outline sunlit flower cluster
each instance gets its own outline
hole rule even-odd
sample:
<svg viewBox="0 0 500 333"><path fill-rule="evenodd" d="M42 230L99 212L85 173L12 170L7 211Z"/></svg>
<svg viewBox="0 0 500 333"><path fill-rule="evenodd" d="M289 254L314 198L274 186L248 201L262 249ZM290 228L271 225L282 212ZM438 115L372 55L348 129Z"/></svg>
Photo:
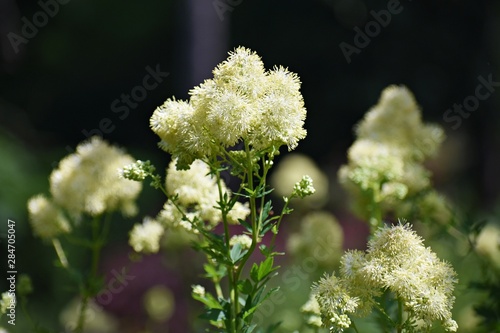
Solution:
<svg viewBox="0 0 500 333"><path fill-rule="evenodd" d="M385 212L397 212L403 201L426 191L432 191L430 178L431 174L423 164L426 159L435 155L445 137L444 132L438 125L422 123L421 112L411 92L404 86L397 86L393 85L384 89L377 104L369 110L355 128L356 140L348 151L348 163L340 168L338 174L340 182L350 193L353 198L354 210L364 218L370 217L367 207L374 203L381 206ZM446 207L432 209L444 211ZM440 200L444 207L447 202ZM447 217L443 213L439 217Z"/></svg>
<svg viewBox="0 0 500 333"><path fill-rule="evenodd" d="M185 169L197 158L217 155L220 149L231 147L243 141L257 150L272 148L275 153L281 145L287 145L290 150L295 148L300 140L306 136L306 131L303 126L306 115L303 98L300 92L300 81L297 75L282 67L276 67L269 71L265 70L262 60L255 52L239 46L228 57L213 70L213 79L208 79L190 91L190 100L182 101L173 98L169 99L156 109L150 120L151 129L161 138L160 147L178 159L178 168Z"/></svg>
<svg viewBox="0 0 500 333"><path fill-rule="evenodd" d="M324 327L329 327L331 332L340 332L350 326L350 315L367 315L376 301L375 297L386 291L393 293L395 298L401 301L405 310L410 318L416 321L421 321L425 327L430 327L438 320L447 331L456 331L458 325L451 317L451 312L455 298L453 294L454 286L457 282L456 275L451 265L441 260L428 248L423 245L423 241L411 228L409 224L381 227L369 241L366 253L359 251L349 251L342 257L339 275L324 276L313 288L313 292L319 304Z"/></svg>
<svg viewBox="0 0 500 333"><path fill-rule="evenodd" d="M191 217L189 220L193 221L195 218L205 222L210 230L222 221L222 211L216 207L224 194L231 196L231 192L226 186L222 179L218 185L215 175L210 175L210 169L208 165L200 160L195 160L192 164L189 170L177 170L176 165L176 160L172 160L168 167L166 181L166 187L168 195L175 197L177 208L181 208L183 215ZM237 201L227 215L228 223L237 223L239 219L245 219L251 211L248 207L248 203L243 204ZM174 202L167 202L165 206L173 206ZM168 208L163 208L170 212L176 208ZM166 214L161 215L168 220ZM178 223L178 221L171 221L171 223ZM171 216L176 219L175 214ZM219 186L221 191L219 193Z"/></svg>
<svg viewBox="0 0 500 333"><path fill-rule="evenodd" d="M110 145L99 137L92 137L91 139L78 145L75 153L69 155L60 161L58 168L53 171L50 177L50 189L54 202L65 209L73 216L77 217L84 213L94 217L108 211L120 210L125 215L130 216L136 214L137 210L135 202L143 184L120 177L118 170L124 166L134 162L133 158L118 148Z"/></svg>

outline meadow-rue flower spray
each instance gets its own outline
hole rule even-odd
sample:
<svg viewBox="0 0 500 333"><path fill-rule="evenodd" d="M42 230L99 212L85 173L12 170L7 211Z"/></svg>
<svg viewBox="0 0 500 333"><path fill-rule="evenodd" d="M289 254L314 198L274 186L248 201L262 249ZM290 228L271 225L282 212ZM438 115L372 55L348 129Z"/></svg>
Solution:
<svg viewBox="0 0 500 333"><path fill-rule="evenodd" d="M377 104L368 111L363 118L355 127L356 140L348 151L348 163L340 167L338 174L339 182L349 193L353 211L369 222L373 229L382 225L382 218L389 216L403 218L422 218L429 217L426 211L433 210L437 217L445 219L442 223L450 222L451 213L441 213L447 210L449 205L444 198L430 206L426 197L434 192L431 184L430 173L423 164L426 158L434 157L445 137L444 132L439 125L422 123L420 110L412 93L404 86L391 85L384 89ZM420 203L424 203L422 209L418 209ZM413 216L416 211L421 213Z"/></svg>
<svg viewBox="0 0 500 333"><path fill-rule="evenodd" d="M54 202L65 209L70 214L78 218L83 213L93 216L101 215L105 212L120 210L124 215L131 216L137 213L135 201L142 187L140 183L131 181L120 177L118 170L125 165L132 163L134 159L120 149L110 145L99 137L92 137L91 139L78 145L75 153L69 155L60 161L59 165L52 173L50 177L50 189Z"/></svg>
<svg viewBox="0 0 500 333"><path fill-rule="evenodd" d="M384 317L384 321L399 331L412 332L426 331L439 322L446 331L455 332L458 324L452 319L452 309L455 298L452 293L457 282L456 274L451 265L439 259L431 249L423 245L423 240L411 228L409 223L391 226L385 226L378 229L368 243L367 252L349 251L342 257L339 275L327 275L313 286L312 293L318 301L324 327L328 327L331 332L341 332L352 325L351 318L365 316L374 310ZM398 305L397 313L393 314L385 311L379 297L384 294L390 295Z"/></svg>
<svg viewBox="0 0 500 333"><path fill-rule="evenodd" d="M38 194L30 198L27 203L30 224L34 235L51 242L58 257L60 266L65 269L75 281L79 296L78 300L79 304L73 327L74 332L79 333L83 332L87 323L85 315L91 305L91 300L100 290L102 281L99 276L98 269L101 251L105 244L109 233L112 213L120 211L122 216L134 216L137 212L136 200L142 188L142 184L132 180L143 179L151 168L146 162L133 169L124 168L135 160L122 149L107 142L100 137L94 136L78 145L75 152L64 157L49 176L50 195ZM151 252L157 251L156 241L164 230L152 223L133 230L135 248ZM90 252L90 267L80 270L73 266L73 259L66 255L68 246L82 247ZM131 179L124 178L125 173Z"/></svg>
<svg viewBox="0 0 500 333"><path fill-rule="evenodd" d="M239 47L223 62L216 67L213 72L214 76L191 90L189 101L179 101L174 98L169 99L153 113L150 123L152 130L161 138L160 147L178 159L177 167L185 169L196 159L220 154L222 149L234 146L237 142L243 142L257 150L268 150L272 147L276 148L286 144L290 150L295 148L300 140L306 136L306 131L303 127L306 113L302 96L300 92L300 82L298 76L282 67L277 67L267 72L260 57L249 49ZM279 150L275 149L270 153L277 154Z"/></svg>
<svg viewBox="0 0 500 333"><path fill-rule="evenodd" d="M273 211L272 202L266 198L273 190L267 183L267 176L282 145L292 151L306 135L304 124L306 111L300 89L300 80L296 74L281 66L266 70L261 59L255 52L240 46L213 70L213 76L189 91L189 101L178 100L174 97L168 99L154 111L150 119L150 127L160 138L159 147L171 155L172 159L167 169L165 183L148 162L138 161L122 169L121 174L124 178L141 181L150 175L153 179L153 186L163 191L167 200L153 222L135 226L129 242L139 252L155 252L158 244L159 224L167 235L170 229L183 228L195 237L194 248L206 254L205 276L213 283L213 291L193 287L192 297L205 305L204 318L209 319L210 324L227 332L252 332L255 328L252 319L257 307L277 289L266 291L267 282L275 275L274 257L282 253L275 251L275 241L284 215L291 213L290 199L308 197L315 192L312 178L306 175L299 179L284 197L284 207L278 214ZM249 259L257 249L265 258L260 262L254 262L248 271ZM272 233L271 241L264 244L262 240L267 233ZM231 190L225 182L230 175L234 182ZM233 231L233 225L239 225L244 231Z"/></svg>

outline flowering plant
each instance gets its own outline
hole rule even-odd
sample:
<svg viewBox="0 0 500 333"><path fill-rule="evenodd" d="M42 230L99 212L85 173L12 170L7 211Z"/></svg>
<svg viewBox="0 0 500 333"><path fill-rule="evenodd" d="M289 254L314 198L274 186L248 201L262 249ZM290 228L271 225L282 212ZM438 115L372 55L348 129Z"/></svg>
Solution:
<svg viewBox="0 0 500 333"><path fill-rule="evenodd" d="M156 168L148 161L134 161L131 157L97 137L78 146L77 151L64 159L50 177L52 199L40 194L29 200L28 207L35 235L51 241L58 255L61 266L72 271L58 236L71 234L73 228L80 227L85 216L91 217L91 239L74 239L77 243L90 247L92 254L91 270L82 280L80 286L81 306L74 332L84 332L85 314L90 299L96 296L100 288L97 266L101 249L105 242L109 228L104 215L119 209L128 217L137 213L134 201L142 187L141 182L151 176L152 186L165 194L166 200L162 210L154 217L147 216L130 231L129 243L136 253L148 254L159 252L162 235L176 229L182 229L192 237L194 248L206 256L204 269L211 288L195 284L192 289L192 297L205 305L203 317L218 329L228 332L253 332L257 328L252 322L253 314L260 304L277 289L266 289L267 282L276 274L275 256L283 254L276 251L275 242L283 216L291 212L290 200L305 197L314 193L311 177L305 175L290 191L279 214L273 212L273 204L268 198L273 189L267 184L267 176L282 145L292 151L307 134L303 127L306 114L298 76L282 67L266 70L260 57L253 51L240 46L213 70L214 77L191 90L189 101L181 101L171 98L155 110L150 120L151 129L160 137L159 147L172 156L165 178L156 172ZM238 188L233 192L226 184L223 177L228 173L239 181ZM264 257L256 262L249 259L258 251ZM234 231L232 225L241 225L243 232ZM273 234L269 242L262 241L267 234Z"/></svg>
<svg viewBox="0 0 500 333"><path fill-rule="evenodd" d="M201 304L205 331L259 333L279 331L280 322L267 323L267 327L256 322L258 312L280 287L272 283L280 268L275 259L283 254L276 244L285 217L292 212L292 200L305 198L303 207L316 208L304 213L299 231L288 236L287 248L294 256L313 260L314 267L326 272L313 283L302 307L302 329L317 332L371 331L392 332L429 332L436 329L454 333L459 327L453 311L458 275L451 262L440 259L419 233L422 225L438 225L480 257L484 263L485 280L470 284L481 290L498 292L500 228L493 225L461 226L450 202L432 186L431 173L424 162L436 155L446 135L439 125L424 123L414 96L406 87L392 85L383 90L378 102L355 127L356 140L347 152L347 162L337 171L338 180L346 191L351 211L368 225L369 233L366 249L349 250L341 254L342 230L332 213L320 207L328 200L327 177L316 170L307 159L295 156L301 167L289 166L285 175L276 172L274 179L283 179L287 186L271 186L268 179L276 157L283 149L294 150L307 133L304 127L306 113L298 76L282 66L266 70L260 57L248 48L238 47L213 70L213 77L190 90L188 100L168 99L151 114L150 127L160 140L158 145L171 160L163 174L148 160L138 160L99 137L93 137L77 146L76 151L63 159L49 177L50 195L36 194L27 201L32 234L54 247L58 259L57 266L66 271L77 287L77 314L65 328L74 333L90 332L94 328L87 312L97 307L93 301L103 289L104 278L98 271L102 251L110 236L111 216L119 211L121 218L135 218L139 212L137 200L146 179L165 196L162 207L151 216L146 215L127 232L133 259L160 252L169 234L182 235L203 257L203 283L191 285L191 298ZM17 281L17 295L5 291L0 300L0 315L19 302L34 332L48 332L26 312L27 297L33 290L30 278L22 274ZM475 311L484 318L483 326L492 331L499 328L495 317L500 311L498 299L477 303ZM91 255L89 265L82 268L78 259L83 248ZM271 198L277 193L284 199L276 210ZM313 186L313 178L319 180L320 197ZM366 330L364 323L375 322Z"/></svg>

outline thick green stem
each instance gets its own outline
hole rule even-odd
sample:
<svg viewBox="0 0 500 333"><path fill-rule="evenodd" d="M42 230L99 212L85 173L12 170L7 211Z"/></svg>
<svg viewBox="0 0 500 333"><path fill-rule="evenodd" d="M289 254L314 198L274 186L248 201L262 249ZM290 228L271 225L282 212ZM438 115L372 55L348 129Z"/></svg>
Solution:
<svg viewBox="0 0 500 333"><path fill-rule="evenodd" d="M235 273L234 264L227 264L226 267L228 274L228 278L229 296L232 302L231 311L230 325L228 332L232 332L236 333L238 326L238 297L237 281L235 278ZM222 219L224 230L224 236L225 244L227 251L226 255L229 260L231 258L230 253L230 241L231 235L229 229L229 223L227 217L227 204L228 204L225 200L223 190L222 191L223 186L221 180L220 172L217 170L216 176L219 198L219 203L222 209Z"/></svg>
<svg viewBox="0 0 500 333"><path fill-rule="evenodd" d="M400 333L402 332L403 326L403 311L404 309L402 300L399 297L398 300L398 309L397 328L397 332Z"/></svg>
<svg viewBox="0 0 500 333"><path fill-rule="evenodd" d="M257 210L257 205L255 189L253 178L253 171L254 169L252 157L250 151L250 147L245 143L245 150L247 154L247 161L246 170L249 171L247 175L248 179L247 185L249 190L251 194L249 197L250 217L252 229L252 242L250 247L245 255L242 259L235 272L235 277L236 283L235 287L237 296L237 283L239 280L242 272L248 260L254 252L258 242L259 236L259 232L261 224L261 216L258 217ZM235 306L238 314L239 311L239 301L237 298ZM239 318L237 318L237 323L239 326ZM262 207L261 212L262 214Z"/></svg>

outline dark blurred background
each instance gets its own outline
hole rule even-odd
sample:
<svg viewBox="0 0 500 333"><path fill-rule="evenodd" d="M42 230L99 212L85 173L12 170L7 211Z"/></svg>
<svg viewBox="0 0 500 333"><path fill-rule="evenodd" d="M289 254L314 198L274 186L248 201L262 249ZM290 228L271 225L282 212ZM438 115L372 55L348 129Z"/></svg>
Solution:
<svg viewBox="0 0 500 333"><path fill-rule="evenodd" d="M54 0L28 1L0 0L0 177L2 181L0 193L1 221L11 218L26 222L26 200L34 194L47 191L47 177L57 162L91 133L101 132L105 139L124 148L137 159L150 159L165 167L170 158L156 147L158 139L149 128L149 118L156 107L169 97L187 98L189 89L211 77L211 71L236 46L244 46L258 52L267 68L281 64L300 76L307 113L307 138L300 142L297 151L310 156L332 180L330 209L334 212L343 212L344 195L336 183L336 170L346 159L346 151L354 139L352 128L378 99L381 91L390 84L404 84L412 91L421 107L424 121L438 123L445 129L447 139L438 158L430 163L436 186L464 207L473 210L493 210L497 207L500 184L500 112L500 74L499 69L500 1L464 0L390 1L368 0L165 0L161 1L73 0ZM467 117L444 118L445 111L475 95L477 87L490 78L489 96L479 101ZM358 29L364 30L372 24L371 37L347 60L340 46L345 42L354 47ZM34 246L42 251L38 241L26 236L17 256L30 256ZM144 202L146 211L157 210L163 199L147 193ZM375 17L392 8L391 20L376 30ZM25 259L25 269L42 277L43 266ZM28 228L20 225L18 233ZM41 284L48 289L51 283Z"/></svg>

